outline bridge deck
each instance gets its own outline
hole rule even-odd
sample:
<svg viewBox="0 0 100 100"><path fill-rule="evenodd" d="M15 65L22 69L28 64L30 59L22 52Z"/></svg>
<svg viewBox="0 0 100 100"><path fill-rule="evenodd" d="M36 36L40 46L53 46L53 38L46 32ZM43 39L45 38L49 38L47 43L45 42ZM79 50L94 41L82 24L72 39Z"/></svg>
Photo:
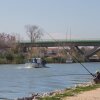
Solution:
<svg viewBox="0 0 100 100"><path fill-rule="evenodd" d="M61 46L100 46L100 40L47 40L49 41L45 40L47 41L38 41L34 43L26 42L21 42L20 44L23 46L31 46L44 47L48 47Z"/></svg>

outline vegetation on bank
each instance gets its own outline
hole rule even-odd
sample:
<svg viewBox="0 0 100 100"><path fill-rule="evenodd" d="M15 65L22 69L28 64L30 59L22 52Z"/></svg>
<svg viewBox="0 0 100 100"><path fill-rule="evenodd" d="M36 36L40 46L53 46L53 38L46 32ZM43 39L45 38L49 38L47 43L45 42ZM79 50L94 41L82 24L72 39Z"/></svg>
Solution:
<svg viewBox="0 0 100 100"><path fill-rule="evenodd" d="M12 52L7 52L3 53L0 53L0 64L21 64L25 62L25 56L24 55L19 53L20 54L16 53L18 54L15 53L15 54Z"/></svg>
<svg viewBox="0 0 100 100"><path fill-rule="evenodd" d="M25 63L28 58L29 58L28 53L29 52L25 53L15 50L17 51L16 53L14 50L10 50L10 52L8 49L7 51L1 52L0 55L0 64L21 64ZM53 57L51 56L47 57L43 56L45 57L41 57L46 60L47 63L66 63L66 58L64 57L58 57L60 56ZM74 62L78 62L76 61L85 62L80 56L81 55L76 55L78 56L75 56L77 60L77 61L73 58L72 57L73 61ZM32 57L39 57L35 55L35 56L33 55L37 53L34 52Z"/></svg>
<svg viewBox="0 0 100 100"><path fill-rule="evenodd" d="M1 52L0 57L0 64L21 64L25 63L28 57L27 58L24 54L18 53L20 54L8 53L2 54ZM51 57L46 57L42 58L45 59L47 63L65 63L65 60L67 59L62 58L62 59L58 57L53 57L55 58Z"/></svg>
<svg viewBox="0 0 100 100"><path fill-rule="evenodd" d="M100 84L93 84L95 85L82 86L78 86L75 88L70 89L72 88L68 89L65 90L65 91L61 93L57 93L54 95L44 97L39 99L40 100L62 100L62 98L66 97L73 96L80 93L81 92L89 91L95 89L100 88Z"/></svg>

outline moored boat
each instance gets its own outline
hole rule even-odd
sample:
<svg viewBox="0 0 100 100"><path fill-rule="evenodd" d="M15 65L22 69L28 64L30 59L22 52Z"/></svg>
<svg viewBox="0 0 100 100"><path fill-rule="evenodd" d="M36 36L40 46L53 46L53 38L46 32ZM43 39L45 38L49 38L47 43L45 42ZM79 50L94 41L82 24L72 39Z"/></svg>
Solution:
<svg viewBox="0 0 100 100"><path fill-rule="evenodd" d="M73 63L73 60L70 58L66 60L66 63Z"/></svg>

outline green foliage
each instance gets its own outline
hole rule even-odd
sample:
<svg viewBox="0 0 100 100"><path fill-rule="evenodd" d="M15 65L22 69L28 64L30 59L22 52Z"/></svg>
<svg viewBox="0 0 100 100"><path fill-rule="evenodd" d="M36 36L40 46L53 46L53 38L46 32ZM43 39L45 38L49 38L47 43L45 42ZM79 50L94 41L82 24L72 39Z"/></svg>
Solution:
<svg viewBox="0 0 100 100"><path fill-rule="evenodd" d="M49 97L41 98L38 100L62 100L58 97L53 96L55 97Z"/></svg>
<svg viewBox="0 0 100 100"><path fill-rule="evenodd" d="M76 87L76 89L71 92L78 93L82 91L89 91L100 87L100 84L95 84L97 85L92 85L84 87Z"/></svg>
<svg viewBox="0 0 100 100"><path fill-rule="evenodd" d="M10 51L11 52L0 53L0 64L13 64L11 63L19 64L24 63L25 59L25 56L22 54L18 54L20 53L14 54L14 53Z"/></svg>
<svg viewBox="0 0 100 100"><path fill-rule="evenodd" d="M13 54L9 53L7 53L5 57L6 57L7 61L11 61L11 63L14 59L14 58Z"/></svg>
<svg viewBox="0 0 100 100"><path fill-rule="evenodd" d="M14 63L19 64L24 63L25 57L24 55L20 54L16 54L14 57Z"/></svg>
<svg viewBox="0 0 100 100"><path fill-rule="evenodd" d="M0 58L0 64L6 64L7 62L8 61L4 58Z"/></svg>
<svg viewBox="0 0 100 100"><path fill-rule="evenodd" d="M45 58L48 64L49 63L53 63L53 59L50 57L46 57L48 58Z"/></svg>
<svg viewBox="0 0 100 100"><path fill-rule="evenodd" d="M46 63L65 63L65 59L60 57L47 57L44 59L48 62Z"/></svg>

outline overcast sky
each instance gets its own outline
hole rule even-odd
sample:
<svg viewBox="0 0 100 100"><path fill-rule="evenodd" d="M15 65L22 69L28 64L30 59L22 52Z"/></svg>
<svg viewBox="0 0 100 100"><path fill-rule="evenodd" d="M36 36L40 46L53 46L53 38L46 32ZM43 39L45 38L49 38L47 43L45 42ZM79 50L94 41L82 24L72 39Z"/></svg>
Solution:
<svg viewBox="0 0 100 100"><path fill-rule="evenodd" d="M48 39L50 37L45 33L47 32L53 37L56 39L63 39L70 38L70 33L72 39L100 39L100 0L0 0L0 32L13 33L18 33L20 34L22 39L27 39L27 36L26 31L24 26L28 24L33 25L37 25L43 29L44 31L45 29L44 37ZM70 31L71 29L71 33Z"/></svg>

